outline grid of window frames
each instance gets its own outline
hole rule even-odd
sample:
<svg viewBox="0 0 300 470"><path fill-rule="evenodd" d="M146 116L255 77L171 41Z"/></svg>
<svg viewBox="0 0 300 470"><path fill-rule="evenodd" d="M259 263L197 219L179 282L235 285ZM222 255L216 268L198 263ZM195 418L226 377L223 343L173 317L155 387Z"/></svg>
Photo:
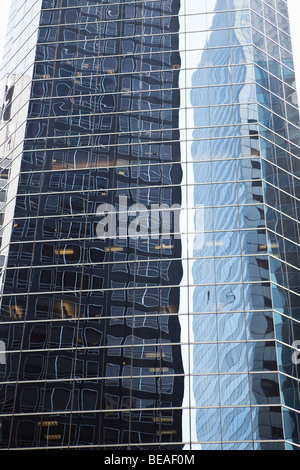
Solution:
<svg viewBox="0 0 300 470"><path fill-rule="evenodd" d="M15 161L21 155L20 172L10 176L11 161L2 167L3 188L18 185L2 295L0 338L6 345L6 364L1 366L1 448L69 447L115 449L265 449L293 449L300 445L298 425L298 368L292 361L291 343L299 337L299 226L298 222L299 124L286 2L282 0L218 0L214 2L186 0L43 0L40 11L31 15L31 26L39 19L37 43L15 52L15 86L33 67L27 118L12 129L10 139L24 123L26 127L22 151L8 148L5 158ZM98 209L103 203L115 208L118 218L133 206L132 220L140 213L139 227L144 236L97 238ZM163 235L161 217L156 221L157 235L148 234L152 205L169 207L180 204L183 223L179 233L173 215L169 236ZM15 97L7 88L4 129L13 123L12 108Z"/></svg>

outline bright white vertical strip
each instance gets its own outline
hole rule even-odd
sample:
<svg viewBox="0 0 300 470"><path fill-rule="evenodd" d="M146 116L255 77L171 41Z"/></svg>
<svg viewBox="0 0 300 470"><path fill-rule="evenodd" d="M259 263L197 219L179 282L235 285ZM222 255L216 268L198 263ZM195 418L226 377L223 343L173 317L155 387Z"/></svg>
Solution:
<svg viewBox="0 0 300 470"><path fill-rule="evenodd" d="M207 0L182 0L180 12L179 49L186 52L181 52L181 69L179 81L181 96L179 122L181 145L181 160L183 164L181 227L182 241L182 257L188 261L183 263L183 272L182 285L193 284L192 268L193 264L194 238L194 224L195 210L190 209L198 204L194 199L194 185L193 160L191 152L193 129L188 129L194 120L194 112L192 108L190 97L193 73L200 63L202 55L202 50L206 44L206 35L202 33L211 25L207 25ZM192 325L192 319L188 313L193 311L193 299L194 287L188 287L188 296L180 296L180 303L179 314L181 330L181 343L189 346L182 346L182 358L185 377L184 387L182 427L183 433L183 442L190 443L185 445L185 450L201 450L201 445L197 444L196 413L196 403L193 391L193 349L194 335ZM217 0L209 0L209 11L213 11ZM203 215L203 210L200 206L197 213L198 221ZM189 34L189 30L194 31L200 31L198 33ZM195 43L199 48L195 51Z"/></svg>

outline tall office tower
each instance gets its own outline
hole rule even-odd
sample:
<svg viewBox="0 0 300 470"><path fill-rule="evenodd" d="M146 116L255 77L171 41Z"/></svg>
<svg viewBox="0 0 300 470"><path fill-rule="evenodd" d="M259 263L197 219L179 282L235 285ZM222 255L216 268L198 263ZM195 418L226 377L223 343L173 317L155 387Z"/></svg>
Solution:
<svg viewBox="0 0 300 470"><path fill-rule="evenodd" d="M299 119L287 8L285 0L55 0L16 0L12 6L1 76L5 83L1 120L1 200L0 421L0 449L41 449L52 448L120 450L300 450L298 342L300 338L299 285Z"/></svg>

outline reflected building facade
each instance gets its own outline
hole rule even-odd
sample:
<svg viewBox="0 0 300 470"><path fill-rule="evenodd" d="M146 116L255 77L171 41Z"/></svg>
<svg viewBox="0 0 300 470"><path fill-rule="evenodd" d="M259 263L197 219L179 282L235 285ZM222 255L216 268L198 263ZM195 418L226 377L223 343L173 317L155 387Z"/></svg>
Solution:
<svg viewBox="0 0 300 470"><path fill-rule="evenodd" d="M194 316L194 391L197 407L197 440L204 443L203 449L277 449L292 448L292 442L299 444L297 419L298 401L297 365L292 362L293 350L288 348L297 336L297 311L299 288L299 215L297 211L299 194L298 184L299 168L299 123L291 49L286 27L287 5L283 2L250 2L251 10L238 8L248 7L248 2L228 1L228 12L224 12L224 2L220 0L216 4L210 32L197 70L192 77L191 103L194 108L194 127L191 151L194 162L195 200L205 205L205 236L203 242L195 244L193 269L194 289L194 312L202 313ZM287 438L289 445L283 443Z"/></svg>
<svg viewBox="0 0 300 470"><path fill-rule="evenodd" d="M299 335L299 118L286 2L282 0L217 0L212 2L187 0L118 1L114 0L31 0L25 5L14 1L3 63L6 85L2 109L1 150L1 309L0 338L6 346L6 364L0 364L0 448L152 449L275 450L300 448L299 431L298 367L293 355ZM97 229L103 220L119 222L114 235L98 237ZM179 231L174 210L170 212L170 231L163 232L163 213L172 207L181 207Z"/></svg>

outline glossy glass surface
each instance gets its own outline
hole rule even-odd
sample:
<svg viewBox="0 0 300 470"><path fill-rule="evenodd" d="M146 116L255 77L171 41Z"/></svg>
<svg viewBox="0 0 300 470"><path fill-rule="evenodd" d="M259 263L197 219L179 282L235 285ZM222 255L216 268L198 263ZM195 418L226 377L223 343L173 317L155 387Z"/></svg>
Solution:
<svg viewBox="0 0 300 470"><path fill-rule="evenodd" d="M9 49L2 70L14 78L8 80L2 117L1 208L3 215L0 339L6 346L6 364L0 364L0 448L62 448L141 449L274 450L299 448L298 413L298 366L293 361L293 342L299 339L299 117L286 1L282 0L163 0L47 0L32 2L26 27L25 20L14 28L23 47ZM96 236L103 203L119 218L129 214L130 223L139 212L139 233L122 235L123 226L109 239ZM180 227L173 212L169 234L164 233L162 215L156 217L155 206L180 207ZM15 8L22 13L22 1ZM128 212L136 204L137 211Z"/></svg>

